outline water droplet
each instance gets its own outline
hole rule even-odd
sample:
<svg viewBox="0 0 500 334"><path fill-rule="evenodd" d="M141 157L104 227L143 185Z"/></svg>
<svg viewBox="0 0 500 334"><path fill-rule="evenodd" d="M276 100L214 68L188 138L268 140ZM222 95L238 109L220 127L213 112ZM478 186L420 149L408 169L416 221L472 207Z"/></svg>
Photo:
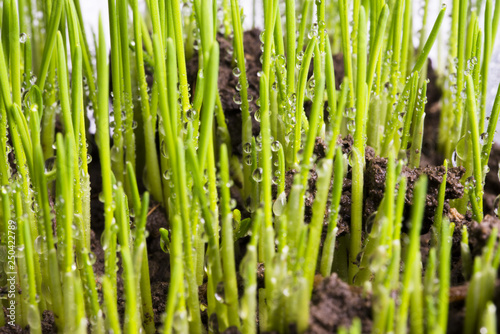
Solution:
<svg viewBox="0 0 500 334"><path fill-rule="evenodd" d="M263 172L262 168L259 167L255 169L252 174L253 179L257 182L261 182L262 180L262 176Z"/></svg>
<svg viewBox="0 0 500 334"><path fill-rule="evenodd" d="M26 33L22 33L20 34L20 38L19 40L21 44L22 44L26 43L27 39L27 37L28 37Z"/></svg>
<svg viewBox="0 0 500 334"><path fill-rule="evenodd" d="M42 236L40 234L35 240L34 245L35 251L40 255L44 253L45 253L46 249L44 244L44 240Z"/></svg>
<svg viewBox="0 0 500 334"><path fill-rule="evenodd" d="M121 150L120 147L116 146L113 146L111 150L111 160L116 162L121 160L120 157Z"/></svg>
<svg viewBox="0 0 500 334"><path fill-rule="evenodd" d="M457 156L460 160L465 161L467 157L468 145L468 134L467 134L463 136L458 142L455 150L457 154Z"/></svg>
<svg viewBox="0 0 500 334"><path fill-rule="evenodd" d="M497 196L494 202L494 206L493 204L494 209L494 213L498 216L498 210L500 203L500 195L498 196Z"/></svg>
<svg viewBox="0 0 500 334"><path fill-rule="evenodd" d="M29 325L30 329L30 332L41 332L41 322L39 310L37 305L30 304L28 308L27 321Z"/></svg>
<svg viewBox="0 0 500 334"><path fill-rule="evenodd" d="M163 140L161 144L161 153L164 158L167 158L168 156L168 151L166 142Z"/></svg>
<svg viewBox="0 0 500 334"><path fill-rule="evenodd" d="M353 120L349 120L347 123L347 128L348 130L351 134L354 133L355 129L355 121Z"/></svg>
<svg viewBox="0 0 500 334"><path fill-rule="evenodd" d="M36 214L37 213L39 212L40 208L37 202L35 201L34 200L31 204L31 211Z"/></svg>
<svg viewBox="0 0 500 334"><path fill-rule="evenodd" d="M252 146L250 142L248 142L243 145L243 149L244 153L250 154L252 149Z"/></svg>
<svg viewBox="0 0 500 334"><path fill-rule="evenodd" d="M16 257L19 258L24 258L25 254L24 255L25 245L19 245L17 246L17 250Z"/></svg>
<svg viewBox="0 0 500 334"><path fill-rule="evenodd" d="M400 123L403 123L404 119L405 113L401 113L398 115L398 119Z"/></svg>
<svg viewBox="0 0 500 334"><path fill-rule="evenodd" d="M220 303L224 303L225 301L225 293L224 284L223 282L219 282L217 285L215 293L215 299Z"/></svg>
<svg viewBox="0 0 500 334"><path fill-rule="evenodd" d="M271 146L271 150L274 152L275 152L279 151L280 147L281 146L279 141L276 141L272 142Z"/></svg>
<svg viewBox="0 0 500 334"><path fill-rule="evenodd" d="M260 109L258 110L254 113L254 119L258 122L262 121L261 120L261 114Z"/></svg>
<svg viewBox="0 0 500 334"><path fill-rule="evenodd" d="M233 100L235 104L240 105L242 104L242 102L240 94L237 93L233 95Z"/></svg>
<svg viewBox="0 0 500 334"><path fill-rule="evenodd" d="M485 165L483 168L483 176L487 176L485 175L488 174L490 171L490 169L488 165Z"/></svg>
<svg viewBox="0 0 500 334"><path fill-rule="evenodd" d="M356 111L356 109L354 108L345 108L343 114L344 117L347 118L351 118L351 119L355 117Z"/></svg>
<svg viewBox="0 0 500 334"><path fill-rule="evenodd" d="M196 120L198 112L194 109L192 108L186 111L186 117L189 121L193 121Z"/></svg>
<svg viewBox="0 0 500 334"><path fill-rule="evenodd" d="M251 155L246 155L244 159L246 165L250 165L248 166L252 165L252 159Z"/></svg>
<svg viewBox="0 0 500 334"><path fill-rule="evenodd" d="M239 67L235 67L233 70L233 75L236 77L240 77L241 73L241 69Z"/></svg>
<svg viewBox="0 0 500 334"><path fill-rule="evenodd" d="M284 192L282 192L277 198L274 203L273 206L273 212L275 216L280 216L282 215L286 205L286 193Z"/></svg>
<svg viewBox="0 0 500 334"><path fill-rule="evenodd" d="M458 166L457 157L457 153L455 149L452 154L451 160L452 164L453 167L457 167Z"/></svg>
<svg viewBox="0 0 500 334"><path fill-rule="evenodd" d="M87 264L90 266L94 265L96 261L96 255L92 252L90 252L88 253Z"/></svg>
<svg viewBox="0 0 500 334"><path fill-rule="evenodd" d="M488 140L489 136L490 135L486 132L485 132L480 135L480 143L482 146L486 144Z"/></svg>
<svg viewBox="0 0 500 334"><path fill-rule="evenodd" d="M235 209L237 205L237 202L233 197L230 201L229 206L230 204L230 209L233 210Z"/></svg>
<svg viewBox="0 0 500 334"><path fill-rule="evenodd" d="M265 30L264 30L259 34L259 38L261 42L264 42L265 32Z"/></svg>
<svg viewBox="0 0 500 334"><path fill-rule="evenodd" d="M318 35L318 31L313 29L311 29L308 34L308 38L311 39L317 36Z"/></svg>
<svg viewBox="0 0 500 334"><path fill-rule="evenodd" d="M274 82L272 85L273 92L274 90L275 92L278 90L278 86L277 82Z"/></svg>
<svg viewBox="0 0 500 334"><path fill-rule="evenodd" d="M314 93L315 85L315 81L314 76L312 76L307 83L306 90L306 96L310 99L312 100L314 97L315 91Z"/></svg>
<svg viewBox="0 0 500 334"><path fill-rule="evenodd" d="M55 168L56 164L56 158L54 157L49 157L45 162L45 172L48 173L52 172Z"/></svg>

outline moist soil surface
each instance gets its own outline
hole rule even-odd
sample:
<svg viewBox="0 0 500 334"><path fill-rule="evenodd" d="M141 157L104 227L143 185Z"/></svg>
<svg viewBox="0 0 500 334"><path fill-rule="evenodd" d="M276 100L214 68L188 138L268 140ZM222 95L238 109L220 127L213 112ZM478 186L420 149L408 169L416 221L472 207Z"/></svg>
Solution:
<svg viewBox="0 0 500 334"><path fill-rule="evenodd" d="M500 228L500 223L493 211L495 199L500 193L498 174L500 159L500 146L494 145L489 162L490 172L486 178L484 201L485 220L479 223L472 220L470 212L463 216L449 206L449 201L463 197L464 189L459 180L466 171L460 167L449 168L447 174L444 212L456 225L453 239L449 323L448 333L462 331L465 314L465 298L468 288L462 273L460 254L461 229L464 224L468 227L470 248L474 255L478 255L494 227ZM371 296L358 288L350 286L339 278L336 273L326 279L317 275L311 302L310 327L308 333L334 333L342 326L349 326L356 317L360 319L363 333L371 332L372 310ZM402 173L409 179L405 200L405 218L409 214L413 198L413 187L419 176L426 173L429 180L421 242L421 249L424 268L430 245L430 230L437 205L437 194L445 172L442 155L437 150L437 137L439 125L441 92L437 84L437 77L429 61L428 75L429 79L421 168L404 167ZM159 228L169 228L168 218L163 207L153 201L150 205L147 223L147 245L155 325L160 330L167 297L170 277L170 257L161 250ZM232 154L242 158L240 106L234 102L233 97L236 93L237 79L233 74L232 43L218 35L221 51L218 88L232 145ZM101 190L101 177L98 150L91 137L92 162L89 166L92 190L91 196L92 250L96 256L94 270L97 278L104 274L104 253L99 239L104 229L103 206L98 197ZM372 148L366 147L365 193L363 217L365 225L376 211L384 195L387 159L376 156ZM257 74L261 69L260 31L255 29L244 33L249 93L252 97L250 105L253 114L258 109L259 81ZM338 226L337 248L349 231L351 200L351 168L349 167L344 180ZM305 221L309 222L312 215L312 204L315 198L317 174L314 165L311 171L305 203ZM47 311L42 314L42 333L53 333L57 331L53 314ZM195 54L187 65L190 86L195 88L199 57ZM344 75L342 55L335 55L334 59L337 89ZM123 281L118 274L118 308L122 322L124 312ZM236 185L230 190L243 216L249 216ZM247 236L236 242L237 263L243 258L248 240ZM345 154L350 154L353 141L351 137L339 138L338 142ZM318 137L314 154L320 159L325 156L326 144ZM28 333L30 329L17 327L0 328L0 333ZM295 170L286 171L286 195L290 192ZM260 265L256 268L259 288L264 286L264 267ZM200 303L206 305L206 283L199 288ZM204 310L201 316L205 325L217 326ZM254 136L259 134L259 124L252 116ZM498 288L494 302L500 310L500 293ZM238 333L237 329L229 328L224 333ZM102 299L101 282L97 279L99 294ZM324 236L326 235L327 217L325 217Z"/></svg>

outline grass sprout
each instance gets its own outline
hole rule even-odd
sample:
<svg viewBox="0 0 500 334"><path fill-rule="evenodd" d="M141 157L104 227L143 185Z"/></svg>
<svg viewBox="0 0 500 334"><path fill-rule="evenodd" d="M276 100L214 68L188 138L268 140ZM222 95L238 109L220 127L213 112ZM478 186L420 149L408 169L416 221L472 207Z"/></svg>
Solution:
<svg viewBox="0 0 500 334"><path fill-rule="evenodd" d="M0 8L0 280L7 297L1 300L0 325L13 330L43 333L51 315L53 333L238 333L315 331L316 309L331 283L350 285L346 291L373 308L368 329L363 313L353 315L350 327L324 322L325 332L354 333L443 333L453 329L456 281L464 282L463 333L496 332L495 284L500 260L497 222L490 212L492 193L490 167L496 157L495 138L500 111L500 88L489 112L487 101L500 14L500 1L456 0L433 11L432 1L263 0L261 21L254 7L253 17L246 17L239 0L148 1L107 0L109 17L100 17L95 33L86 28L80 0L4 0ZM428 59L434 46L438 48L438 66L433 71ZM245 32L248 21L264 23L262 29ZM345 307L339 300L327 300L332 306ZM415 4L421 7L420 16L414 13ZM257 33L261 44L254 48Z"/></svg>

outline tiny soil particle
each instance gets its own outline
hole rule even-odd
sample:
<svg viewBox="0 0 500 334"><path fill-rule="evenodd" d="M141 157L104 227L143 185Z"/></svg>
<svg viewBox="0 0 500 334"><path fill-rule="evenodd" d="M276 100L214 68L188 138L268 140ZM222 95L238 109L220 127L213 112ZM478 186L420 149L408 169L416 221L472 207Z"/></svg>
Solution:
<svg viewBox="0 0 500 334"><path fill-rule="evenodd" d="M497 229L498 236L500 236L500 220L496 216L486 215L481 223L473 222L469 228L469 242L473 256L480 255L483 248L486 244L487 239L489 238L494 228L498 228Z"/></svg>
<svg viewBox="0 0 500 334"><path fill-rule="evenodd" d="M310 327L308 333L323 334L338 332L339 327L343 326L348 328L356 317L361 320L363 334L371 332L372 322L372 313L371 296L363 292L362 288L351 286L344 282L334 274L316 285L312 297L310 309Z"/></svg>

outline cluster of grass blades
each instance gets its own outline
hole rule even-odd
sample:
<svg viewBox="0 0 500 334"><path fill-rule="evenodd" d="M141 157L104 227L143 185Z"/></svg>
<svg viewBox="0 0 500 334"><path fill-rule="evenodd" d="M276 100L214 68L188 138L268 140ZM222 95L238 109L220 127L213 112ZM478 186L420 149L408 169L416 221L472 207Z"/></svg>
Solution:
<svg viewBox="0 0 500 334"><path fill-rule="evenodd" d="M439 191L438 206L431 230L431 247L424 267L420 247L428 183L424 173L413 186L410 212L404 211L408 182L402 169L420 167L428 86L428 55L439 37L445 16L451 14L448 47L439 50L447 61L439 82L443 93L438 147L445 159L444 168L464 166L465 196L449 204L461 214L471 211L474 221L482 222L484 185L500 111L500 90L487 117L488 74L500 17L500 0L454 0L431 14L428 0L422 0L422 26L415 46L413 0L263 0L263 23L258 96L250 95L240 0L146 0L144 13L138 0L108 0L109 18L101 18L93 42L84 26L80 0L2 0L0 22L0 283L7 293L1 301L0 326L28 328L33 333L42 333L42 315L48 310L55 318L54 331L65 333L214 333L232 329L242 333L307 331L315 279L336 273L347 283L362 287L372 298L373 333L446 333L448 324L452 237L456 227L444 213L447 173ZM473 257L464 225L461 246L463 273L469 281L463 332L496 332L496 306L492 303L500 258L495 228L481 253ZM170 276L162 321L155 322L149 269L146 225L151 201L159 202L169 224L160 230L162 248L169 253ZM233 74L238 78L234 100L241 112L241 147L233 148L219 91L220 38L230 39ZM104 275L94 272L95 255L91 250L91 192L88 142L95 142L100 165L104 226L100 244L104 253ZM367 145L387 161L384 196L366 231L363 217ZM336 240L346 174L351 178L349 235L342 243ZM305 222L306 201L311 169L316 172L316 189L310 221ZM336 86L334 54L343 53L343 76L340 88ZM189 86L188 61L196 55L199 59L195 85ZM350 154L344 154L338 137L353 136ZM317 137L326 143L325 156L315 156ZM362 333L361 323L357 320L342 333ZM206 305L200 301L199 287L206 284ZM257 267L264 268L262 282L258 283ZM102 19L109 20L109 32L103 29ZM207 311L209 321L202 321L201 313ZM259 126L257 137L253 133L255 120ZM243 255L234 245L245 245ZM251 110L254 97L259 110ZM95 134L88 131L95 120ZM286 174L292 177L288 188Z"/></svg>

